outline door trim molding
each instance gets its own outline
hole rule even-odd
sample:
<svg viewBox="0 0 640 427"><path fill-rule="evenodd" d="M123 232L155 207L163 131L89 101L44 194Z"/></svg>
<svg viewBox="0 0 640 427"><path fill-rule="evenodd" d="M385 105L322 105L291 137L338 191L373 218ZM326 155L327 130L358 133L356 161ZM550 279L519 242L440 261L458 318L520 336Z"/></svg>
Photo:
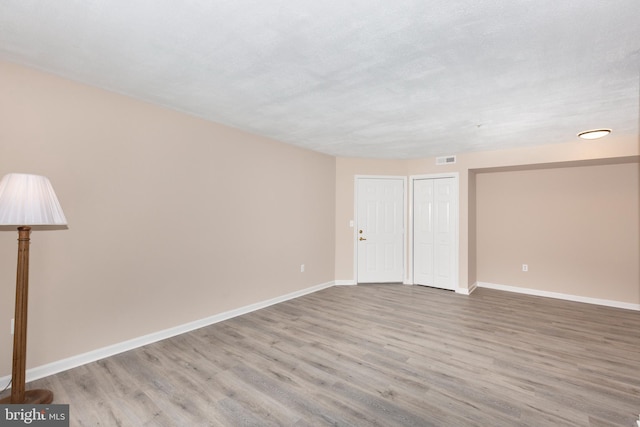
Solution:
<svg viewBox="0 0 640 427"><path fill-rule="evenodd" d="M353 244L354 249L353 266L353 283L358 284L358 235L357 230L358 208L358 179L379 179L402 180L403 184L403 208L404 212L403 219L403 277L404 275L403 283L407 284L407 276L408 272L407 263L407 243L408 234L407 230L408 210L408 194L407 177L405 176L393 175L354 175L354 211Z"/></svg>
<svg viewBox="0 0 640 427"><path fill-rule="evenodd" d="M409 176L408 208L406 217L408 222L408 228L404 227L409 231L406 234L408 237L405 277L405 284L409 284L414 285L414 277L413 270L414 266L413 253L413 242L414 238L413 233L414 207L413 203L414 193L414 183L416 180L427 179L454 178L454 184L456 204L455 211L455 255L454 264L456 273L455 278L455 290L457 293L460 288L459 267L459 242L460 238L459 234L460 208L459 181L459 172L451 172L449 173L444 173L413 175Z"/></svg>

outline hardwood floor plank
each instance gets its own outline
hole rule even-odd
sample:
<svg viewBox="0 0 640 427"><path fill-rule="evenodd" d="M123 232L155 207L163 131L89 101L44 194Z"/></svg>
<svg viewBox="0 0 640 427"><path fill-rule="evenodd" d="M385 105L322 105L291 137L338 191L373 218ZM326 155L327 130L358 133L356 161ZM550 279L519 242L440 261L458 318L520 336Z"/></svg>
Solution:
<svg viewBox="0 0 640 427"><path fill-rule="evenodd" d="M363 285L330 288L33 382L29 387L52 388L57 403L70 403L71 426L484 426L632 426L640 408L640 312L483 289L479 289L469 296L418 286L390 285Z"/></svg>

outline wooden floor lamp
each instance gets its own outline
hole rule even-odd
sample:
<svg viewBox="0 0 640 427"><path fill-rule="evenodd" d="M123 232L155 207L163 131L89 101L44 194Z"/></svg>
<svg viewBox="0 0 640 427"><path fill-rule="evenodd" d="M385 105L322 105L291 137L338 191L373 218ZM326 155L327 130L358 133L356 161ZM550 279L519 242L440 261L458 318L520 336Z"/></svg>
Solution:
<svg viewBox="0 0 640 427"><path fill-rule="evenodd" d="M18 251L16 283L16 292L12 373L10 397L0 400L0 404L47 404L53 401L53 393L48 390L25 390L26 378L26 354L27 332L28 295L29 250L31 226L63 226L67 224L66 219L52 187L48 179L42 176L25 174L7 174L0 182L0 225L5 226L10 225L17 226L18 232Z"/></svg>

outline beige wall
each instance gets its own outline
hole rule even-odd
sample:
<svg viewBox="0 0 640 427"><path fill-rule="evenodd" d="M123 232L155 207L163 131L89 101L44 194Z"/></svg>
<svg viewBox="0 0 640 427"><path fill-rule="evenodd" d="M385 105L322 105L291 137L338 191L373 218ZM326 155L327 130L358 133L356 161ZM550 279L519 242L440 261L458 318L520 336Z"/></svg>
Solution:
<svg viewBox="0 0 640 427"><path fill-rule="evenodd" d="M548 167L595 160L615 163L640 154L637 136L614 133L603 140L583 142L569 138L566 143L501 151L459 154L455 165L435 166L435 159L400 160L338 159L290 146L15 65L0 62L0 175L10 172L32 172L50 177L69 220L69 230L33 232L32 243L29 342L29 366L36 366L334 280L351 281L354 277L354 242L349 220L354 219L354 176L359 175L385 175L404 176L457 171L460 179L460 284L463 289L486 277L483 255L477 254L476 230L485 229L481 218L476 221L476 206L484 202L475 181L495 168ZM8 321L13 315L16 248L16 232L1 231L0 242L0 376L9 374L11 347ZM637 279L615 291L625 302L638 303ZM602 292L602 283L591 295L612 295ZM534 274L540 264L535 261L529 263ZM306 265L306 273L299 273L301 263Z"/></svg>
<svg viewBox="0 0 640 427"><path fill-rule="evenodd" d="M459 254L459 282L462 289L472 286L478 281L476 273L477 261L474 230L476 226L474 205L476 198L470 185L474 185L475 179L474 174L496 168L509 168L516 169L556 167L561 165L626 162L631 157L637 157L640 153L640 147L637 134L616 133L600 140L585 141L569 135L566 143L541 145L505 150L463 153L457 155L457 163L452 165L436 166L434 157L407 161L409 175L426 174L445 172L458 172L460 181Z"/></svg>
<svg viewBox="0 0 640 427"><path fill-rule="evenodd" d="M429 158L410 160L391 160L337 159L336 167L336 279L348 281L354 278L354 259L353 230L348 227L348 220L353 218L354 212L353 190L355 174L386 175L415 175L457 172L459 176L459 286L463 292L480 280L477 273L481 268L477 254L476 231L480 221L476 219L476 203L479 203L479 197L476 193L476 180L478 174L498 168L522 169L568 167L580 164L637 162L640 149L637 134L620 134L615 132L603 140L587 141L579 140L573 136L569 137L567 142L563 143L487 152L458 153L456 163L451 165L435 166L435 158ZM626 280L626 295L637 295L639 284L631 284ZM596 293L581 290L578 296L592 296ZM637 298L627 298L622 302L637 303ZM504 285L513 285L509 283L498 283ZM637 259L634 267L638 269Z"/></svg>
<svg viewBox="0 0 640 427"><path fill-rule="evenodd" d="M466 212L468 216L467 222L467 249L460 254L461 257L465 257L467 262L467 272L466 281L462 282L471 286L476 283L477 273L477 258L476 254L477 242L477 212L476 208L477 204L477 194L476 173L469 170L468 175L467 189L468 193L467 202L467 210Z"/></svg>
<svg viewBox="0 0 640 427"><path fill-rule="evenodd" d="M34 367L334 280L335 194L335 159L114 94L7 63L0 63L0 173L25 172L49 176L69 221L68 231L37 231L32 234L28 367ZM8 326L13 315L17 232L1 231L0 242L0 376L10 374L11 339ZM307 271L299 272L303 262Z"/></svg>
<svg viewBox="0 0 640 427"><path fill-rule="evenodd" d="M485 173L477 173L477 281L624 302L640 304L640 251L638 163L618 164ZM529 272L522 272L522 264L528 264Z"/></svg>

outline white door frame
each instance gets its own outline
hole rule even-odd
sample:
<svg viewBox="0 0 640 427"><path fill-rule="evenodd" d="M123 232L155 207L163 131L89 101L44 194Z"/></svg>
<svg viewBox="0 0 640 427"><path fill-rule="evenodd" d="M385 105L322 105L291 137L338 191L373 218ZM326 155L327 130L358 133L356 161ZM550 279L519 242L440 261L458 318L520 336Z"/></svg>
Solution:
<svg viewBox="0 0 640 427"><path fill-rule="evenodd" d="M408 214L407 205L408 197L407 178L406 176L384 175L354 175L354 216L353 239L354 251L353 268L354 284L358 284L358 234L357 230L358 208L358 179L386 179L403 180L403 207L404 211L403 220L403 263L404 277L403 281L406 285L408 272L407 265L407 241L408 235L407 230L407 222Z"/></svg>
<svg viewBox="0 0 640 427"><path fill-rule="evenodd" d="M408 199L409 203L408 214L408 234L407 261L407 266L405 274L406 278L405 283L410 284L414 284L413 271L414 266L413 251L414 230L413 229L414 206L413 202L414 190L414 183L416 180L427 179L450 178L454 178L454 187L456 204L454 213L455 217L454 225L455 241L455 256L453 261L455 272L455 291L458 292L459 286L459 217L460 206L459 195L459 172L452 172L450 173L445 173L418 175L411 175L409 178L409 195Z"/></svg>

